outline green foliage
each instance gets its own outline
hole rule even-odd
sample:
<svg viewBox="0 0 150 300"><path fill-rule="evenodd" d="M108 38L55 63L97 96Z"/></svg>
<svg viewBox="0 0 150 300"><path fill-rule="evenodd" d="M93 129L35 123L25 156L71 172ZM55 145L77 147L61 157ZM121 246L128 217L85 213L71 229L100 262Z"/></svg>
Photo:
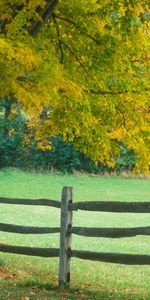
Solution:
<svg viewBox="0 0 150 300"><path fill-rule="evenodd" d="M0 108L0 167L11 166L29 170L33 169L38 170L56 170L65 173L72 173L76 171L98 174L102 174L106 172L111 172L116 171L119 173L123 171L130 171L134 168L136 160L135 155L133 150L129 150L123 143L119 142L120 154L115 158L116 164L114 169L106 164L96 164L93 160L74 148L73 142L63 141L63 137L60 135L53 137L47 137L40 140L40 148L39 145L39 140L37 140L36 130L34 128L30 128L29 121L23 114L17 112L16 103L11 100L2 100Z"/></svg>
<svg viewBox="0 0 150 300"><path fill-rule="evenodd" d="M12 120L1 118L0 119L0 167L7 166L16 166L18 159L22 157L22 147L24 135L25 127L25 121L22 117L18 116L14 116Z"/></svg>
<svg viewBox="0 0 150 300"><path fill-rule="evenodd" d="M134 167L135 167L136 161L137 159L135 154L133 150L132 149L128 149L123 143L119 143L120 153L116 158L115 170L117 173L121 173L123 171L133 171Z"/></svg>
<svg viewBox="0 0 150 300"><path fill-rule="evenodd" d="M52 147L50 150L45 150L37 148L37 144L36 140L31 141L31 144L27 146L26 157L24 157L23 161L24 162L20 164L20 167L31 169L55 170L60 171L64 173L68 172L71 173L80 168L80 161L79 154L78 152L74 150L72 143L67 142L63 142L61 138L58 136L54 138L47 137L47 141L48 139L51 143Z"/></svg>
<svg viewBox="0 0 150 300"><path fill-rule="evenodd" d="M51 145L51 149L42 149L38 147L37 142L34 135L34 131L28 127L28 123L24 116L16 114L13 118L9 119L4 118L4 113L0 118L0 167L17 167L22 169L31 170L56 170L65 173L72 173L77 171L98 174L102 174L106 172L110 172L114 171L113 168L103 164L98 164L96 165L94 161L83 154L79 151L75 150L72 142L63 141L62 136L51 137L47 137L47 139ZM121 150L120 155L116 157L116 164L115 169L118 172L130 170L134 167L135 161L135 156L133 152L120 143L120 148Z"/></svg>

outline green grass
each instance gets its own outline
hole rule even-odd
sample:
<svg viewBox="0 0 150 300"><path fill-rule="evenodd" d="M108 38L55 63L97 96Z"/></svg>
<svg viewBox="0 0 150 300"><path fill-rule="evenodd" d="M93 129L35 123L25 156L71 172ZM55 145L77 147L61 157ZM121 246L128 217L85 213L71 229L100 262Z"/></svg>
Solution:
<svg viewBox="0 0 150 300"><path fill-rule="evenodd" d="M72 270L71 287L67 290L61 292L57 289L58 273L58 259L53 258L47 259L7 254L0 253L0 300L55 299L98 299L144 299L150 299L150 290L149 286L150 266L129 266L110 264L73 259L71 264ZM80 176L65 176L35 173L27 173L17 170L5 169L0 171L0 196L11 197L41 198L60 199L62 186L66 185L74 187L74 201L93 200L143 201L150 201L150 181L137 179L124 179L116 177ZM33 226L59 226L60 210L55 208L9 205L0 205L0 222L26 225ZM131 238L118 239L96 238L79 237L74 235L71 248L97 251L116 252L149 254L150 244L150 238L142 236ZM117 227L146 226L150 226L150 214L124 214L89 212L80 211L74 212L73 221L73 226ZM2 243L43 247L59 247L59 234L49 235L23 235L0 232L0 240Z"/></svg>

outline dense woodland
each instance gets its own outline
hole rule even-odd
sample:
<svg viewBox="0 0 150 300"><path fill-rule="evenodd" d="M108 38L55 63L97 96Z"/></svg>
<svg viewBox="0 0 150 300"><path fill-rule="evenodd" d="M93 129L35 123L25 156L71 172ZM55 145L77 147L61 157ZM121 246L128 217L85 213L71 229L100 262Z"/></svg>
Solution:
<svg viewBox="0 0 150 300"><path fill-rule="evenodd" d="M111 170L117 169L118 161L125 166L120 168L130 169L134 167L137 172L143 173L149 171L150 155L150 115L149 82L149 1L131 0L100 1L96 0L67 1L57 0L19 0L1 0L0 5L0 96L1 102L0 107L0 154L1 166L10 165L22 167L44 168L64 170L91 170L96 172L104 168Z"/></svg>

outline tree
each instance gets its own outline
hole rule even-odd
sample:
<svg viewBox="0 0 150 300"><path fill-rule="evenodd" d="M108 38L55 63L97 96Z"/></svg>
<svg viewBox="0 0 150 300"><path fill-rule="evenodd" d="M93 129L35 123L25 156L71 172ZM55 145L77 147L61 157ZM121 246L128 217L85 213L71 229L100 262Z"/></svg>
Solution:
<svg viewBox="0 0 150 300"><path fill-rule="evenodd" d="M139 159L137 165L141 172L149 170L150 156L150 107L148 82L149 78L149 45L148 41L149 25L148 0L129 0L106 0L102 1L92 0L71 1L54 0L44 1L23 0L19 2L15 0L2 0L0 6L1 13L0 57L1 75L0 92L1 98L8 97L16 98L26 112L30 116L31 126L37 126L37 140L43 134L54 136L60 133L65 140L73 141L75 147L79 149L96 161L113 165L115 157L119 150L118 141L122 141L129 147L134 150Z"/></svg>

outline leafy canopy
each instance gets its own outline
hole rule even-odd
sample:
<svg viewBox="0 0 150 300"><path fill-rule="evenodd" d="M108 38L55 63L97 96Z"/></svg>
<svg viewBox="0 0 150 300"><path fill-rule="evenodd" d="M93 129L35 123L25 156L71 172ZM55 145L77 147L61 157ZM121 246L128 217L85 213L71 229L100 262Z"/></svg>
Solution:
<svg viewBox="0 0 150 300"><path fill-rule="evenodd" d="M0 21L0 98L16 98L17 102L22 104L23 109L29 114L32 126L38 126L37 139L44 133L53 136L60 134L67 140L73 141L74 145L96 161L106 162L112 166L114 162L114 157L118 152L118 141L122 141L132 149L133 149L139 158L137 167L142 171L148 171L150 163L150 123L149 72L150 47L149 38L149 0L105 0L101 1L95 0L83 0L77 1L69 0L22 0L18 1L14 0L1 0L0 5L1 16Z"/></svg>

